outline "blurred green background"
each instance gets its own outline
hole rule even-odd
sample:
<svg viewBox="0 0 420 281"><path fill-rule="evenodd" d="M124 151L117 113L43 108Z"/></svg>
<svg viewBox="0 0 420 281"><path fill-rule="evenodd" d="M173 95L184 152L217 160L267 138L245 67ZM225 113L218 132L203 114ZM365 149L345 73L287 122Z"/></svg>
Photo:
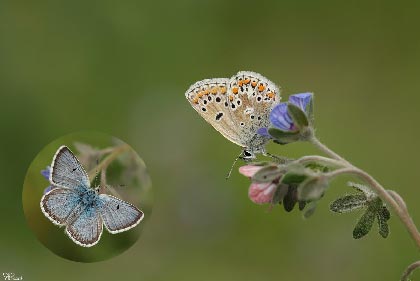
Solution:
<svg viewBox="0 0 420 281"><path fill-rule="evenodd" d="M184 92L196 80L214 77L230 77L239 70L254 70L282 86L284 95L311 90L316 94L315 109L317 132L321 140L356 164L370 172L387 187L397 190L405 198L415 221L420 225L419 189L417 181L420 153L418 146L420 109L420 39L418 35L420 3L416 1L288 1L123 1L106 1L0 1L0 94L2 195L0 264L2 272L12 272L29 280L116 280L120 279L155 280L397 280L407 264L419 258L419 253L400 222L395 217L390 220L391 234L386 240L373 233L359 241L352 240L351 233L358 214L334 215L328 211L328 202L347 191L346 178L336 180L312 219L303 220L297 210L288 215L279 207L268 213L267 207L255 205L247 199L248 180L235 171L228 182L224 177L240 148L227 141L200 117L185 100ZM130 144L146 162L153 183L155 203L152 217L138 242L122 255L107 261L90 264L72 262L54 255L41 244L26 224L22 210L21 193L26 170L34 157L48 142L71 132L91 129L113 135ZM317 153L310 145L302 143L286 146L268 145L269 152L292 157Z"/></svg>

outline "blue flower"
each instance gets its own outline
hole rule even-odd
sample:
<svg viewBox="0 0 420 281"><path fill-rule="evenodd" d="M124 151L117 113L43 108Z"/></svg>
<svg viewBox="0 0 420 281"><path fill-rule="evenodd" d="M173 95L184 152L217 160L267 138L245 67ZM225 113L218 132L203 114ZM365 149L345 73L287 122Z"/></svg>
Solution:
<svg viewBox="0 0 420 281"><path fill-rule="evenodd" d="M292 118L289 114L288 109L288 103L292 104L300 108L307 116L310 114L310 110L313 94L311 93L299 93L301 94L296 94L289 97L289 101L281 103L274 107L270 114L270 121L274 127L283 131L288 132L292 132L298 129L295 125ZM256 132L263 136L270 137L268 132L268 128L261 128Z"/></svg>
<svg viewBox="0 0 420 281"><path fill-rule="evenodd" d="M51 171L51 167L49 166L47 166L45 170L41 170L41 172L42 176L44 176L48 181L50 176ZM44 194L45 194L54 188L52 185L51 185L44 189L43 195Z"/></svg>
<svg viewBox="0 0 420 281"><path fill-rule="evenodd" d="M288 112L288 104L286 103L280 103L280 104L273 108L273 109L270 114L270 120L273 125L278 128L284 131L294 131L295 127L293 123L293 119L290 116Z"/></svg>

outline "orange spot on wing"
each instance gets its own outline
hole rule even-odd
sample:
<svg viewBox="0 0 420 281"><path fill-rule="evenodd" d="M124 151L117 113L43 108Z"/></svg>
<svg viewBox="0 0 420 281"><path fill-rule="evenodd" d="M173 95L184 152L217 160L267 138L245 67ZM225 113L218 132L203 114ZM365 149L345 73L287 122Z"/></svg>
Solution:
<svg viewBox="0 0 420 281"><path fill-rule="evenodd" d="M199 98L201 98L204 94L204 92L202 91L198 93L197 96Z"/></svg>
<svg viewBox="0 0 420 281"><path fill-rule="evenodd" d="M232 91L234 94L238 94L239 89L236 87L235 86L232 90Z"/></svg>
<svg viewBox="0 0 420 281"><path fill-rule="evenodd" d="M259 93L260 92L264 91L265 87L263 84L259 84L258 89Z"/></svg>
<svg viewBox="0 0 420 281"><path fill-rule="evenodd" d="M274 98L275 97L275 93L271 92L266 95L270 98Z"/></svg>
<svg viewBox="0 0 420 281"><path fill-rule="evenodd" d="M213 95L216 95L218 90L218 88L216 87L214 87L210 90Z"/></svg>
<svg viewBox="0 0 420 281"><path fill-rule="evenodd" d="M245 84L249 84L251 80L248 78L244 80L243 83Z"/></svg>
<svg viewBox="0 0 420 281"><path fill-rule="evenodd" d="M251 84L252 87L256 87L257 83L256 81L252 81Z"/></svg>
<svg viewBox="0 0 420 281"><path fill-rule="evenodd" d="M222 94L225 94L227 92L227 88L225 87L220 87L220 90Z"/></svg>
<svg viewBox="0 0 420 281"><path fill-rule="evenodd" d="M198 99L199 98L195 97L192 99L193 103L198 104Z"/></svg>
<svg viewBox="0 0 420 281"><path fill-rule="evenodd" d="M232 101L233 101L234 97L231 95L230 97L229 95L229 100Z"/></svg>
<svg viewBox="0 0 420 281"><path fill-rule="evenodd" d="M210 93L208 89L204 90L204 95L208 95Z"/></svg>
<svg viewBox="0 0 420 281"><path fill-rule="evenodd" d="M239 80L238 83L238 84L241 88L243 84L243 80Z"/></svg>

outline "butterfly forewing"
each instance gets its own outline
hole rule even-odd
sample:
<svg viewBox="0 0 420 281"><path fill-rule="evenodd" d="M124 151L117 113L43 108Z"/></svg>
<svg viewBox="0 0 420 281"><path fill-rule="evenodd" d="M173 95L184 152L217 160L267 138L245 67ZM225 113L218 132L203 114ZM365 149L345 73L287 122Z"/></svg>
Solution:
<svg viewBox="0 0 420 281"><path fill-rule="evenodd" d="M241 146L245 146L240 137L240 128L237 127L230 115L230 104L228 100L228 91L229 79L225 78L216 78L212 79L207 79L194 83L185 94L187 99L195 110L210 124L225 137L229 140Z"/></svg>
<svg viewBox="0 0 420 281"><path fill-rule="evenodd" d="M230 79L229 88L230 95L229 98L233 121L236 124L242 129L241 134L247 147L253 148L261 146L268 141L268 139L257 134L257 130L263 127L267 127L270 125L269 118L269 114L274 106L280 102L279 90L277 86L266 78L259 74L254 72L245 71L241 71Z"/></svg>
<svg viewBox="0 0 420 281"><path fill-rule="evenodd" d="M80 197L79 193L72 189L56 187L51 190L47 193L43 195L40 203L41 209L45 216L52 221L55 225L65 225L68 218L74 211L78 206Z"/></svg>
<svg viewBox="0 0 420 281"><path fill-rule="evenodd" d="M61 146L57 151L53 159L51 167L50 182L61 187L69 188L78 189L82 187L89 188L90 184L88 176L86 172L78 160L74 155L69 148L65 146Z"/></svg>
<svg viewBox="0 0 420 281"><path fill-rule="evenodd" d="M100 209L100 213L104 224L106 228L109 232L114 234L125 231L134 227L143 219L144 214L138 208L131 204L115 197L105 194L100 194L99 197L100 198L102 207Z"/></svg>
<svg viewBox="0 0 420 281"><path fill-rule="evenodd" d="M97 208L93 206L87 206L70 221L67 225L65 230L69 237L77 244L84 247L90 247L96 244L99 240L102 234L103 228L103 223Z"/></svg>

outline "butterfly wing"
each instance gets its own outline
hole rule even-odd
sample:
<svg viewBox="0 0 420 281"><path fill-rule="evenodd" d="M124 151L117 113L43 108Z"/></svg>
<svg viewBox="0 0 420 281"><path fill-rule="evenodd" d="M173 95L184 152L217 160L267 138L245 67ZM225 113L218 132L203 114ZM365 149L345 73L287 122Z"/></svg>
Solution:
<svg viewBox="0 0 420 281"><path fill-rule="evenodd" d="M248 71L240 71L230 79L228 90L229 94L228 98L230 105L232 120L241 130L241 134L246 147L253 148L257 148L263 146L269 139L257 134L259 128L270 126L269 114L274 106L280 103L280 90L275 84L263 76L257 73Z"/></svg>
<svg viewBox="0 0 420 281"><path fill-rule="evenodd" d="M218 131L229 140L243 147L250 148L256 151L260 151L268 139L256 133L259 128L269 126L269 114L274 106L280 102L280 90L276 85L266 78L258 73L247 71L241 71L229 79L225 78L207 79L197 82L191 86L185 95L187 99L195 110L209 123Z"/></svg>
<svg viewBox="0 0 420 281"><path fill-rule="evenodd" d="M240 130L230 115L229 107L231 106L228 99L229 94L228 91L229 79L225 78L215 78L213 79L206 79L195 83L186 91L185 96L191 105L203 118L226 138L232 142L243 147L245 146L240 136Z"/></svg>
<svg viewBox="0 0 420 281"><path fill-rule="evenodd" d="M99 213L97 204L91 204L93 205L84 206L75 210L68 219L68 223L65 230L66 234L77 244L84 247L90 247L98 243L102 234L103 230L103 223L101 217Z"/></svg>
<svg viewBox="0 0 420 281"><path fill-rule="evenodd" d="M100 194L99 197L100 198L102 207L100 209L100 214L107 230L113 234L125 231L134 227L142 220L144 216L143 212L133 205L118 198L105 194Z"/></svg>
<svg viewBox="0 0 420 281"><path fill-rule="evenodd" d="M61 146L57 151L53 159L51 166L50 181L51 183L61 187L73 189L88 188L90 187L89 179L87 174L83 167L75 156L67 146Z"/></svg>
<svg viewBox="0 0 420 281"><path fill-rule="evenodd" d="M55 224L60 226L65 225L67 220L72 213L78 208L79 202L79 194L75 190L67 188L56 187L51 190L42 196L40 203L41 209L44 215Z"/></svg>

